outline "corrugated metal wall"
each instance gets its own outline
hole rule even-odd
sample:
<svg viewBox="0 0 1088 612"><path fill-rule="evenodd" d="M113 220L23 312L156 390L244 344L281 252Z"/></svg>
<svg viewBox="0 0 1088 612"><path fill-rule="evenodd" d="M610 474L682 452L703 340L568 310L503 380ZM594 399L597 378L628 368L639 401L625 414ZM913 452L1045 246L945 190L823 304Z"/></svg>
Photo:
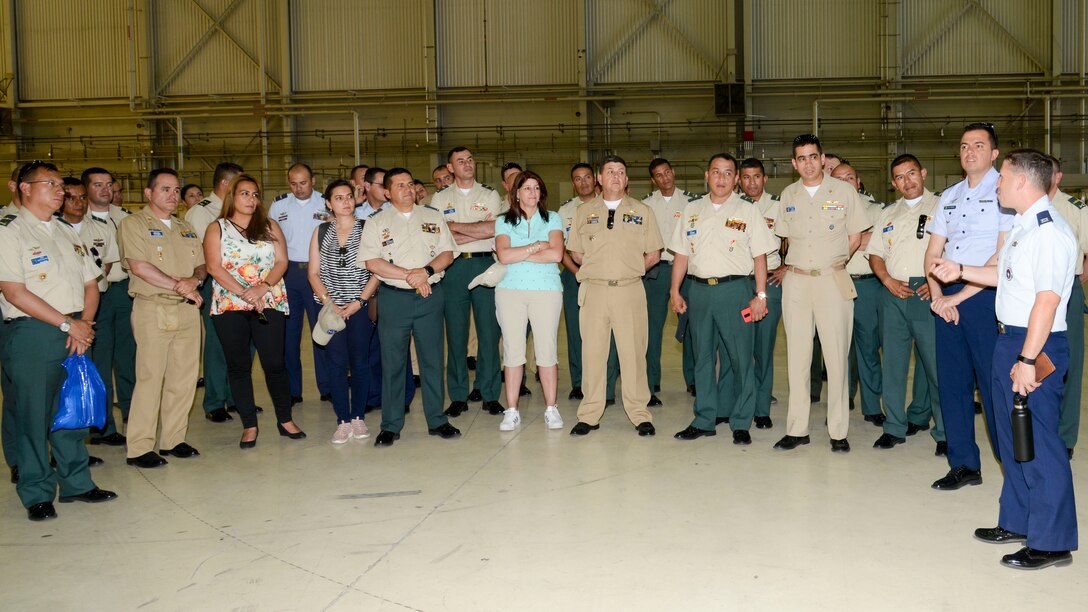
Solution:
<svg viewBox="0 0 1088 612"><path fill-rule="evenodd" d="M1081 69L1081 65L1085 60L1082 56L1082 46L1085 34L1082 30L1084 23L1085 13L1081 8L1085 4L1084 0L1063 0L1063 14L1062 32L1063 38L1062 67L1064 73L1076 73ZM1088 71L1088 64L1083 67Z"/></svg>
<svg viewBox="0 0 1088 612"><path fill-rule="evenodd" d="M437 63L437 79L439 87L478 87L486 84L485 26L483 16L487 0L435 0L436 53Z"/></svg>
<svg viewBox="0 0 1088 612"><path fill-rule="evenodd" d="M116 0L15 0L15 15L17 55L17 81L20 100L57 100L75 98L119 98L128 96L129 73L125 70L129 65L127 29L129 20L124 2Z"/></svg>
<svg viewBox="0 0 1088 612"><path fill-rule="evenodd" d="M905 77L948 75L1044 73L1050 65L1051 25L1051 2L1010 2L994 0L982 0L967 2L949 2L945 0L912 0L898 4L900 12L899 25L902 36L901 68Z"/></svg>
<svg viewBox="0 0 1088 612"><path fill-rule="evenodd" d="M152 27L155 90L162 95L194 95L253 93L261 91L260 72L262 34L264 42L264 63L267 71L274 78L265 85L268 91L278 90L280 84L280 21L272 3L259 0L155 0L153 4ZM263 14L258 4L264 2ZM213 27L218 19L219 28Z"/></svg>
<svg viewBox="0 0 1088 612"><path fill-rule="evenodd" d="M829 2L800 2L793 0L752 0L753 16L753 79L772 79L850 78L880 76L880 4L873 0L837 0ZM912 4L918 0L910 0L899 5Z"/></svg>
<svg viewBox="0 0 1088 612"><path fill-rule="evenodd" d="M295 91L359 90L421 88L425 86L424 64L426 39L421 29L429 27L429 0L398 0L396 14L390 13L388 0L309 0L290 3L292 59L292 72Z"/></svg>
<svg viewBox="0 0 1088 612"><path fill-rule="evenodd" d="M595 83L712 81L720 80L726 64L727 51L732 45L734 27L731 1L715 0L586 0L586 33L589 62L588 81Z"/></svg>

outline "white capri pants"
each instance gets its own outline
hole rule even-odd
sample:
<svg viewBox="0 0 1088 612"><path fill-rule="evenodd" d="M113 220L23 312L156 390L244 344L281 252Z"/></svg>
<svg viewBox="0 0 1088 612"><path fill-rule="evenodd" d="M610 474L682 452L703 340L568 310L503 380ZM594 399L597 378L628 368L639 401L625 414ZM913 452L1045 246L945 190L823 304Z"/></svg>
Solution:
<svg viewBox="0 0 1088 612"><path fill-rule="evenodd" d="M526 347L527 325L531 323L537 367L550 367L558 364L557 341L557 334L562 305L562 291L538 290L520 290L497 288L495 294L497 320L501 328L503 349L503 366L508 367L523 366L526 362Z"/></svg>

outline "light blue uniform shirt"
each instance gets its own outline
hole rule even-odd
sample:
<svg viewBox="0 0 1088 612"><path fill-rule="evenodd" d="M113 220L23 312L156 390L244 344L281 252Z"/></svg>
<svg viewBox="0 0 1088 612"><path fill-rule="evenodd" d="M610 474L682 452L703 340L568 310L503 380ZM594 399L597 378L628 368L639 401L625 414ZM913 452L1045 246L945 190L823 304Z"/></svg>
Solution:
<svg viewBox="0 0 1088 612"><path fill-rule="evenodd" d="M1016 215L1014 228L1006 238L998 263L999 278L997 287L995 309L998 320L1008 325L1026 327L1038 293L1049 291L1061 296L1050 332L1067 331L1067 320L1064 315L1071 293L1074 269L1079 255L1076 238L1068 224L1051 204L1047 197L1043 196L1021 215Z"/></svg>
<svg viewBox="0 0 1088 612"><path fill-rule="evenodd" d="M290 192L277 198L270 207L269 216L279 224L285 236L289 262L308 262L310 241L317 226L329 219L329 212L326 208L323 196L315 191L307 202L301 202Z"/></svg>
<svg viewBox="0 0 1088 612"><path fill-rule="evenodd" d="M364 220L368 219L380 210L383 210L392 205L388 201L381 204L377 210L370 203L368 199L360 205L355 208L354 214L356 218Z"/></svg>
<svg viewBox="0 0 1088 612"><path fill-rule="evenodd" d="M947 238L943 258L965 265L983 266L997 250L998 233L1011 231L1013 223L1013 212L1007 209L1000 208L996 191L999 172L992 167L975 188L969 188L967 178L947 188L941 195L936 214L930 225L929 232Z"/></svg>
<svg viewBox="0 0 1088 612"><path fill-rule="evenodd" d="M496 288L520 290L562 291L559 268L556 263L542 263L525 261L507 265L506 273ZM562 222L557 211L550 211L546 223L537 211L530 220L522 218L516 226L512 226L505 221L505 217L500 217L495 224L495 236L504 235L509 236L511 247L521 247L540 241L549 242L549 233L553 231L563 231Z"/></svg>

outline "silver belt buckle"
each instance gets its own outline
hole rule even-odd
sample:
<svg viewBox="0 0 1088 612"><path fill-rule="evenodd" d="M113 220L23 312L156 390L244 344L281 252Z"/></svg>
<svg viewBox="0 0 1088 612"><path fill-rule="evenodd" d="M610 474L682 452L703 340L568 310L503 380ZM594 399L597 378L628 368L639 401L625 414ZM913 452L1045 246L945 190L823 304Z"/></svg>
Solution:
<svg viewBox="0 0 1088 612"><path fill-rule="evenodd" d="M608 281L607 282L608 286L613 287L619 286L618 285L618 281L612 280Z"/></svg>
<svg viewBox="0 0 1088 612"><path fill-rule="evenodd" d="M1001 334L1006 334L1006 329L1005 325L1001 322L1000 321L997 323L998 333Z"/></svg>

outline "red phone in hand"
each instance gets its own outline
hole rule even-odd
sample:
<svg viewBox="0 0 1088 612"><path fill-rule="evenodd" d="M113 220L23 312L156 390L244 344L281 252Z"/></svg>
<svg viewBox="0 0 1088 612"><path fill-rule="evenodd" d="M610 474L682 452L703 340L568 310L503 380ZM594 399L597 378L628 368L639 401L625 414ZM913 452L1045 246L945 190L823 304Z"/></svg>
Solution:
<svg viewBox="0 0 1088 612"><path fill-rule="evenodd" d="M746 307L740 311L743 321L747 323L751 323L753 319L752 315L752 311L751 307Z"/></svg>

